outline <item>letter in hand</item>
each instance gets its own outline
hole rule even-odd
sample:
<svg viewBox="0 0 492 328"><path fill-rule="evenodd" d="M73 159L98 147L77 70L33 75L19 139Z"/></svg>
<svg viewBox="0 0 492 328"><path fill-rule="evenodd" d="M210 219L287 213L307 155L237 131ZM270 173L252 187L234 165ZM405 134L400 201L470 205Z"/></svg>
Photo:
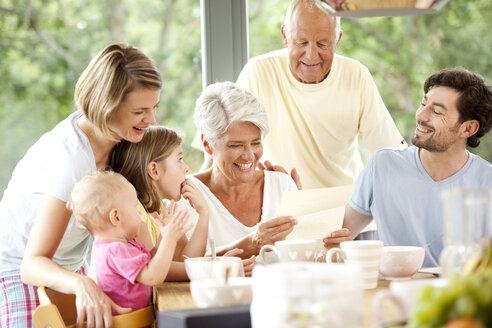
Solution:
<svg viewBox="0 0 492 328"><path fill-rule="evenodd" d="M160 230L161 234L163 238L168 238L176 242L187 232L193 228L191 224L187 223L189 215L186 211L179 209L177 204L172 200L167 208L165 202L163 205L163 212L162 216L158 216L154 211L153 215Z"/></svg>
<svg viewBox="0 0 492 328"><path fill-rule="evenodd" d="M258 162L258 169L263 170L265 170L281 172L288 174L284 167L280 165L274 165L269 161L267 160L263 162L265 163ZM291 177L294 181L298 189L298 190L302 190L302 186L299 174L295 168L294 167L291 171Z"/></svg>
<svg viewBox="0 0 492 328"><path fill-rule="evenodd" d="M351 241L352 239L350 230L346 228L343 228L338 230L334 231L328 236L323 239L324 247L328 249L339 247L340 243L344 241Z"/></svg>

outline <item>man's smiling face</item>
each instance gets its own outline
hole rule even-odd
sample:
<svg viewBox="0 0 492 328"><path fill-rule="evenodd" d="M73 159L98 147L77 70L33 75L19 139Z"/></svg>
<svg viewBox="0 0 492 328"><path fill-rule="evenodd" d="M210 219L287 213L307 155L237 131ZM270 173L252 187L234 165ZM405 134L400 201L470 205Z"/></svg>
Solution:
<svg viewBox="0 0 492 328"><path fill-rule="evenodd" d="M318 83L324 80L330 71L339 37L336 33L336 18L328 15L318 9L309 9L300 5L295 8L287 25L282 28L282 33L285 45L288 49L290 71L297 80L304 83Z"/></svg>

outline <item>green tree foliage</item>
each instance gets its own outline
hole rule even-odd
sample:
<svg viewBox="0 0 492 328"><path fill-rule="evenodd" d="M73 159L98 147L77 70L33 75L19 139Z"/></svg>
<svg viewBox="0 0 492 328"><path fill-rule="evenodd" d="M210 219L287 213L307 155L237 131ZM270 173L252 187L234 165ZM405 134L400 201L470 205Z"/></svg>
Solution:
<svg viewBox="0 0 492 328"><path fill-rule="evenodd" d="M0 156L2 163L0 167L0 191L5 188L14 167L27 150L39 137L74 110L73 91L77 78L93 56L110 42L128 42L140 48L154 59L162 73L164 82L158 114L158 123L174 128L185 134L184 146L185 158L192 172L199 168L201 155L189 147L195 131L192 115L195 101L201 91L201 77L200 2L196 0L165 0L141 2L126 0L89 0L85 1L63 0L32 0L28 1L0 0ZM492 43L491 27L492 7L489 0L450 0L443 8L431 15L342 20L343 36L338 48L338 53L357 59L366 65L373 74L382 96L400 130L409 141L412 136L415 123L414 115L423 95L422 84L428 75L444 67L462 66L482 74L492 84L492 59L488 49ZM249 0L251 56L283 47L280 29L289 0ZM484 137L480 148L472 150L492 162L492 136Z"/></svg>
<svg viewBox="0 0 492 328"><path fill-rule="evenodd" d="M110 42L127 42L138 47L154 59L162 74L164 82L157 117L158 123L175 128L185 135L184 149L188 152L194 132L193 112L195 100L201 92L200 15L200 2L195 0L167 0L140 2L126 0L84 1L62 0L53 1L39 0L24 1L6 0L0 2L0 154L2 164L0 168L0 190L5 189L13 169L29 147L43 134L76 109L73 103L73 91L77 78L93 56Z"/></svg>

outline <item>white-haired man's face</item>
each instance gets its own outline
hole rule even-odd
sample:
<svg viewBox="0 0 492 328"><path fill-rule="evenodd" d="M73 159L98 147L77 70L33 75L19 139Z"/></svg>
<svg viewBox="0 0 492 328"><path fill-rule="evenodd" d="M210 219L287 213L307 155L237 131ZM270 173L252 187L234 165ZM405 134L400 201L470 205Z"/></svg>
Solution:
<svg viewBox="0 0 492 328"><path fill-rule="evenodd" d="M282 33L285 45L288 49L290 71L297 80L304 83L318 83L324 80L330 71L332 64L334 55L340 36L336 34L336 19L319 10L310 10L300 5L293 12L288 24L282 28Z"/></svg>

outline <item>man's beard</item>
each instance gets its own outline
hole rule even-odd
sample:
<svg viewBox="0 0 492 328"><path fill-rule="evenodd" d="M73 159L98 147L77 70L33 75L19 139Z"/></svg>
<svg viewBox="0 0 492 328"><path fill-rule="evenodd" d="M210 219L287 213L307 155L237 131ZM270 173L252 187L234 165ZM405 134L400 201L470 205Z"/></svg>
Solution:
<svg viewBox="0 0 492 328"><path fill-rule="evenodd" d="M425 140L421 140L424 138L416 135L411 140L412 144L418 147L426 150L430 152L444 152L449 149L450 146L454 144L457 138L456 134L459 128L459 124L449 130L447 134L447 138L441 135L441 140L436 140L433 135Z"/></svg>

